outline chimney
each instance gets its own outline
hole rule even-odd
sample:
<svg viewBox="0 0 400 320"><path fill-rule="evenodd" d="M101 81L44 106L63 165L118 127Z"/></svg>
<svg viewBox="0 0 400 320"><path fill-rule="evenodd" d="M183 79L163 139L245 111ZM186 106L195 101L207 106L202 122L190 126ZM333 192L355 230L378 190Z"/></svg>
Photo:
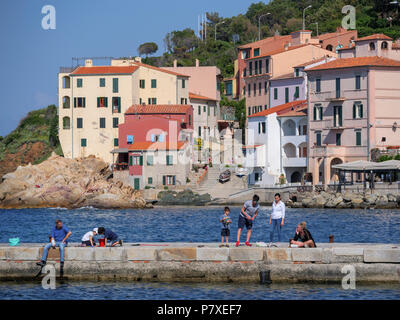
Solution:
<svg viewBox="0 0 400 320"><path fill-rule="evenodd" d="M142 58L140 57L136 57L133 59L137 62L141 63L142 62Z"/></svg>
<svg viewBox="0 0 400 320"><path fill-rule="evenodd" d="M174 59L173 63L173 67L176 68L177 68L177 59Z"/></svg>
<svg viewBox="0 0 400 320"><path fill-rule="evenodd" d="M92 67L93 65L93 63L91 59L86 59L85 62L85 67Z"/></svg>
<svg viewBox="0 0 400 320"><path fill-rule="evenodd" d="M195 60L196 62L195 66L198 67L199 67L199 60L197 59Z"/></svg>

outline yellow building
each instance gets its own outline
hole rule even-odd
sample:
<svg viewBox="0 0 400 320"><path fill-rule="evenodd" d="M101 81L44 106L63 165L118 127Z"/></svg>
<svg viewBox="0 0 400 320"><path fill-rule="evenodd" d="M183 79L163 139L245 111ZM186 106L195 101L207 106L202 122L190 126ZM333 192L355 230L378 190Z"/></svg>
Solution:
<svg viewBox="0 0 400 320"><path fill-rule="evenodd" d="M111 152L118 144L118 124L124 121L124 112L133 104L185 104L189 102L188 76L151 66L142 63L140 59L118 59L112 60L110 66L93 66L91 59L86 61L84 67L78 67L70 73L58 73L59 86L59 137L65 158L73 158L94 155L101 158L108 163L112 163L112 156Z"/></svg>

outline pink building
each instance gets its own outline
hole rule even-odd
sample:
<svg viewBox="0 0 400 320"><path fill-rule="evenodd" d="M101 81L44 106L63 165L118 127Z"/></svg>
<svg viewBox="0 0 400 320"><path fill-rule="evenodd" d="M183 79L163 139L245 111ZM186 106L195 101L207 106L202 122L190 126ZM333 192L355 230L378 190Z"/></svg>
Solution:
<svg viewBox="0 0 400 320"><path fill-rule="evenodd" d="M314 184L326 184L337 180L337 175L332 169L332 165L359 160L371 160L371 149L400 145L400 111L398 102L400 98L400 56L397 56L397 49L393 49L391 39L383 35L374 35L369 37L358 39L352 47L341 50L341 56L349 56L351 51L352 57L338 59L315 67L305 71L308 75L308 112L309 116L308 149L308 169L312 174Z"/></svg>

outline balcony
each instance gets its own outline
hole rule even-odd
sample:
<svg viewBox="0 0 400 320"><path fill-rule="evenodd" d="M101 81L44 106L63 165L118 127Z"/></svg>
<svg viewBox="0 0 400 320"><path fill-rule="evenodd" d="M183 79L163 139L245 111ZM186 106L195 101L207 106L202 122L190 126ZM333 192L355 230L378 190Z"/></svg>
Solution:
<svg viewBox="0 0 400 320"><path fill-rule="evenodd" d="M368 152L367 151L367 147L363 146L345 146L327 145L322 146L315 146L311 148L311 153L313 157L321 158L330 157L344 157L348 156L355 157L363 157L367 156Z"/></svg>
<svg viewBox="0 0 400 320"><path fill-rule="evenodd" d="M282 163L283 167L306 167L307 165L307 158L303 157L295 157L293 158L284 158L282 159Z"/></svg>
<svg viewBox="0 0 400 320"><path fill-rule="evenodd" d="M307 136L305 135L295 135L291 136L282 136L282 144L283 146L289 143L291 143L295 145L296 146L298 146L303 143L306 143L307 139Z"/></svg>

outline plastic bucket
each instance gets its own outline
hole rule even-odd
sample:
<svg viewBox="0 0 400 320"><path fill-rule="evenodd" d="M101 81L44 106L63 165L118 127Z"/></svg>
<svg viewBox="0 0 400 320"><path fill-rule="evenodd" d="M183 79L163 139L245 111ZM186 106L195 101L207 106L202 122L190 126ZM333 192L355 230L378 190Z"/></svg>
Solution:
<svg viewBox="0 0 400 320"><path fill-rule="evenodd" d="M105 247L105 239L104 238L102 239L98 239L99 243L100 248L101 247Z"/></svg>
<svg viewBox="0 0 400 320"><path fill-rule="evenodd" d="M20 241L21 240L17 237L18 238L9 238L9 245L12 246L18 246Z"/></svg>

